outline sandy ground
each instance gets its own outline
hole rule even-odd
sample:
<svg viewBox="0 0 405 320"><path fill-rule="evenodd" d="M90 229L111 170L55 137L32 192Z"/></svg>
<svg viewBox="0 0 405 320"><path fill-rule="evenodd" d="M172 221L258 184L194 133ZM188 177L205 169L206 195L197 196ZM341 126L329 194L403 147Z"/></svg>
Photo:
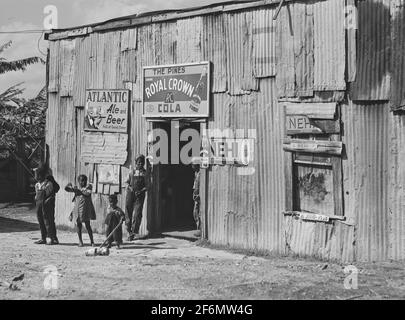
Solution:
<svg viewBox="0 0 405 320"><path fill-rule="evenodd" d="M405 262L358 264L358 289L344 289L344 280L347 275L343 271L346 265L289 257L257 257L199 246L192 242L170 238L161 238L141 240L125 244L124 249L118 250L113 248L109 256L101 257L86 257L84 253L90 247L82 248L77 247L77 239L74 233L59 231L58 236L61 244L56 246L36 245L32 242L40 237L33 210L23 206L2 208L5 205L0 204L0 299L255 299L405 299ZM46 289L43 282L48 275L43 272L47 266L57 267L57 289ZM96 234L96 241L100 244L105 237ZM12 280L23 274L23 280ZM88 243L87 233L83 239Z"/></svg>

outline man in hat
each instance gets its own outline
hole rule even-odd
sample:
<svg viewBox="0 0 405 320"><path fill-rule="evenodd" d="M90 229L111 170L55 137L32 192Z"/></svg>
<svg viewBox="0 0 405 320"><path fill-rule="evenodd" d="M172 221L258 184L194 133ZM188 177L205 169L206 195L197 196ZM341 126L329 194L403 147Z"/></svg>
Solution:
<svg viewBox="0 0 405 320"><path fill-rule="evenodd" d="M126 224L129 235L128 241L132 241L139 238L139 229L141 224L143 207L146 193L147 189L146 182L145 157L144 155L137 155L135 162L135 169L130 171L129 176L126 182L127 186L125 214L126 216Z"/></svg>
<svg viewBox="0 0 405 320"><path fill-rule="evenodd" d="M36 194L35 196L37 217L40 227L41 235L41 239L35 242L37 244L47 244L46 238L49 237L51 241L49 244L52 245L59 244L56 233L55 218L55 196L59 189L59 186L54 179L52 175L49 174L49 170L46 165L40 165L35 171L35 175L37 182L35 185L35 190Z"/></svg>

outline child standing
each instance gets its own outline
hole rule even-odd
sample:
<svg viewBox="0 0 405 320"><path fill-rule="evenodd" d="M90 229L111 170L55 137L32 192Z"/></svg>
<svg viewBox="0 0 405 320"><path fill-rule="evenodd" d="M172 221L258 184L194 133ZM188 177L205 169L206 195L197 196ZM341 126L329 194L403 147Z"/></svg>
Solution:
<svg viewBox="0 0 405 320"><path fill-rule="evenodd" d="M130 172L127 180L126 207L126 216L127 230L130 236L128 240L131 241L139 238L139 229L141 224L142 218L142 212L146 193L147 189L145 163L145 155L140 155L136 157L135 164L135 169Z"/></svg>
<svg viewBox="0 0 405 320"><path fill-rule="evenodd" d="M115 194L109 196L109 206L107 210L107 215L105 221L106 226L107 224L106 237L123 221L125 221L125 215L121 208L117 207L117 197ZM114 233L112 237L108 240L108 248L110 248L114 240L118 249L119 249L123 242L122 237L122 224Z"/></svg>
<svg viewBox="0 0 405 320"><path fill-rule="evenodd" d="M96 218L95 210L91 198L92 188L91 184L87 184L87 176L81 174L78 178L79 187L74 186L70 183L64 188L68 192L72 192L75 194L72 202L74 202L74 207L69 219L72 221L74 217L77 225L77 231L79 239L79 247L83 247L82 234L82 223L84 223L90 238L91 246L94 246L93 233L90 224L90 220L95 220Z"/></svg>

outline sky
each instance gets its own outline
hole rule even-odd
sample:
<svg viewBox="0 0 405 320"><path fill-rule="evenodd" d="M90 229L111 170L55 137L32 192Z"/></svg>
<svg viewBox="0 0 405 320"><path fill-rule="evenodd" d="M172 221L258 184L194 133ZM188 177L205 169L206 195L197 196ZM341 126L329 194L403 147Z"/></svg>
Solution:
<svg viewBox="0 0 405 320"><path fill-rule="evenodd" d="M48 46L41 33L27 34L13 34L4 32L27 30L43 30L49 13L43 13L46 6L53 5L57 10L57 28L65 28L105 21L112 18L156 10L175 9L204 5L217 2L212 0L88 0L1 0L3 8L0 12L0 45L12 40L12 46L1 54L0 57L10 60L33 56L39 56L45 60L45 54ZM37 64L28 67L25 72L11 72L0 75L0 93L13 85L23 82L22 86L25 90L23 96L28 99L36 96L45 84L45 65Z"/></svg>

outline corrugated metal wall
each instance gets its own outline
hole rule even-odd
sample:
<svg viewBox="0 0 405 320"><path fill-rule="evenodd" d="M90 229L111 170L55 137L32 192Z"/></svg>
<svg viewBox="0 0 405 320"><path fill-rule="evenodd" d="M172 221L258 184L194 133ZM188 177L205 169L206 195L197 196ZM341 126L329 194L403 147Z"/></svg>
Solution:
<svg viewBox="0 0 405 320"><path fill-rule="evenodd" d="M386 259L388 255L388 217L388 205L389 149L389 109L387 104L371 104L364 105L351 103L347 106L342 107L342 119L344 127L343 143L345 143L347 159L343 160L345 205L345 215L354 218L357 227L356 237L357 260L371 260Z"/></svg>
<svg viewBox="0 0 405 320"><path fill-rule="evenodd" d="M343 158L344 200L346 223L336 221L330 224L306 222L281 215L285 208L285 189L284 162L289 159L282 149L284 118L278 98L309 99L320 102L342 101L345 88L346 52L344 21L344 0L329 0L316 2L288 2L282 9L275 23L272 19L276 6L216 14L140 26L125 30L91 34L71 40L52 41L50 46L49 103L47 129L47 140L51 153L50 161L56 177L62 185L74 180L80 173L91 173L93 167L79 162L83 115L84 98L84 88L126 88L132 90L133 98L128 160L122 171L123 180L127 175L129 165L137 154L146 152L146 134L151 125L142 118L142 66L208 60L212 62L212 105L208 128L217 129L256 129L254 175L239 175L237 166L211 166L207 174L207 207L205 220L208 239L213 243L245 248L271 250L345 261L405 258L405 220L402 214L405 208L403 188L405 180L403 143L405 139L404 118L389 113L389 104L342 104L343 138L346 150ZM371 80L361 74L357 80L365 86L354 84L369 99L386 99L387 85L370 86ZM62 190L57 196L57 224L68 225L67 217L72 207L71 196ZM142 232L157 227L150 218L162 209L151 198L148 218L145 205ZM95 226L98 231L103 231L103 218L106 205L105 196L93 195L99 216ZM386 52L371 56L379 66L385 66ZM361 55L361 47L366 48L366 39L373 29L366 29L364 38L358 45L357 56ZM357 75L368 62L358 56ZM385 48L385 41L373 44L373 48ZM385 67L378 67L378 74L373 79L384 74ZM363 1L359 4L367 14L369 7ZM387 5L383 0L374 0L374 4ZM120 205L124 208L124 196L120 196ZM158 178L159 172L155 171L153 177ZM357 74L352 70L351 78ZM76 170L71 164L76 162Z"/></svg>
<svg viewBox="0 0 405 320"><path fill-rule="evenodd" d="M282 109L277 105L275 82L274 78L260 79L260 91L247 95L231 97L225 94L215 94L213 104L215 112L214 118L208 122L208 129L228 129L232 130L241 129L247 130L252 129L256 130L257 138L255 142L254 175L239 175L237 166L212 166L208 171L207 219L208 223L208 238L213 242L242 248L261 249L282 251L282 235L281 231L284 200L284 187L282 138L283 132Z"/></svg>
<svg viewBox="0 0 405 320"><path fill-rule="evenodd" d="M356 79L352 84L350 96L352 100L364 100L368 101L388 100L390 97L390 78L391 46L390 15L390 0L374 0L370 1L358 1L357 7L358 11L357 50L357 68Z"/></svg>
<svg viewBox="0 0 405 320"><path fill-rule="evenodd" d="M389 144L390 157L388 163L389 171L388 202L389 227L386 231L389 236L389 258L397 260L400 259L405 259L405 175L405 119L404 115L398 116L391 113L389 115L390 131L388 144Z"/></svg>

